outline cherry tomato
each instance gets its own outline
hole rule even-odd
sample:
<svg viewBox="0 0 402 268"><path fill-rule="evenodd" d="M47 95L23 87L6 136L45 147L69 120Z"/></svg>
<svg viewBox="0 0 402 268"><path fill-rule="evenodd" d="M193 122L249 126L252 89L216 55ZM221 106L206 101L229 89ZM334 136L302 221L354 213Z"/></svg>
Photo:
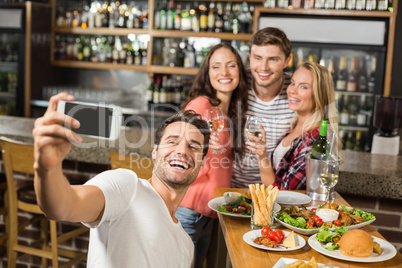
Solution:
<svg viewBox="0 0 402 268"><path fill-rule="evenodd" d="M263 236L267 236L269 233L271 228L268 226L264 227L261 231L261 235Z"/></svg>
<svg viewBox="0 0 402 268"><path fill-rule="evenodd" d="M308 227L313 227L313 223L311 222L307 222L306 225Z"/></svg>
<svg viewBox="0 0 402 268"><path fill-rule="evenodd" d="M281 242L283 240L285 236L283 231L279 229L275 231L277 235L278 236L279 236Z"/></svg>
<svg viewBox="0 0 402 268"><path fill-rule="evenodd" d="M341 226L341 222L338 218L338 220L335 220L334 223L336 226Z"/></svg>
<svg viewBox="0 0 402 268"><path fill-rule="evenodd" d="M278 243L280 243L281 239L280 241L280 238L275 231L270 231L268 235L268 238Z"/></svg>
<svg viewBox="0 0 402 268"><path fill-rule="evenodd" d="M251 211L252 207L253 206L247 206L246 209L247 211Z"/></svg>
<svg viewBox="0 0 402 268"><path fill-rule="evenodd" d="M315 216L317 209L318 208L313 208L312 207L311 212L313 212Z"/></svg>
<svg viewBox="0 0 402 268"><path fill-rule="evenodd" d="M317 227L321 227L323 224L323 220L322 219L318 219L315 223Z"/></svg>
<svg viewBox="0 0 402 268"><path fill-rule="evenodd" d="M315 221L315 222L319 220L320 220L322 219L318 216L316 215L311 218Z"/></svg>
<svg viewBox="0 0 402 268"><path fill-rule="evenodd" d="M231 206L226 206L226 209L230 212L232 212L233 211L233 207Z"/></svg>
<svg viewBox="0 0 402 268"><path fill-rule="evenodd" d="M242 207L246 207L246 205L242 203L239 205Z"/></svg>
<svg viewBox="0 0 402 268"><path fill-rule="evenodd" d="M239 206L236 211L236 213L240 214L242 211L242 210Z"/></svg>

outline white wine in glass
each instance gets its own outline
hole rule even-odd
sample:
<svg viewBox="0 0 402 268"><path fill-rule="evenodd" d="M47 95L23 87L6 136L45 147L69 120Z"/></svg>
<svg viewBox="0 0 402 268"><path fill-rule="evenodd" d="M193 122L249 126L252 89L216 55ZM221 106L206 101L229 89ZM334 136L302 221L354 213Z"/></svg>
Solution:
<svg viewBox="0 0 402 268"><path fill-rule="evenodd" d="M222 110L218 107L212 107L206 111L207 115L206 113L207 120L209 124L210 129L217 137L224 128L224 116ZM226 148L220 148L212 150L212 153L217 154L223 153L226 152Z"/></svg>
<svg viewBox="0 0 402 268"><path fill-rule="evenodd" d="M246 137L250 142L254 142L254 140L248 137L250 135L254 136L260 139L262 138L262 135L260 125L264 124L263 123L262 119L260 117L256 116L251 116L247 117L245 128L245 133ZM252 162L253 161L256 159L252 156L254 155L250 152L249 158Z"/></svg>
<svg viewBox="0 0 402 268"><path fill-rule="evenodd" d="M331 189L338 183L339 175L339 161L335 160L331 160L327 161L323 161L326 163L323 163L322 168L320 172L320 180L322 185L326 188L327 192L326 199L326 203L330 202L329 201L329 197Z"/></svg>

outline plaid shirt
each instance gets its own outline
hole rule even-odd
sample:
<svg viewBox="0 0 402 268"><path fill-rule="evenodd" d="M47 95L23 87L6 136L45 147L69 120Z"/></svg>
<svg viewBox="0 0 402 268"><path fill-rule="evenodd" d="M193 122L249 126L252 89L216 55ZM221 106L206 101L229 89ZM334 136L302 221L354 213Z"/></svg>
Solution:
<svg viewBox="0 0 402 268"><path fill-rule="evenodd" d="M274 172L276 177L273 186L277 186L281 190L298 190L306 188L306 166L305 157L310 154L313 143L319 138L319 127L314 129L307 131L302 137L294 139L292 142L291 147L282 159L279 164L277 168L274 168ZM286 137L289 133L287 133L280 139L278 144ZM273 163L272 158L270 163Z"/></svg>

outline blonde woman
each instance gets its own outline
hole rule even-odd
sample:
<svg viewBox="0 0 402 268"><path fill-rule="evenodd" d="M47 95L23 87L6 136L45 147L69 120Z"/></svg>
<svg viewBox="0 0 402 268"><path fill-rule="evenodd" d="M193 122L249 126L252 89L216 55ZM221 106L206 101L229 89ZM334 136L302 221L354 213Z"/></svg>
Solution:
<svg viewBox="0 0 402 268"><path fill-rule="evenodd" d="M262 182L266 185L273 185L282 190L288 190L305 189L306 185L306 168L305 157L310 154L313 143L318 139L320 122L325 119L329 120L329 128L335 135L335 140L339 141L338 134L336 110L334 99L334 90L332 78L327 69L317 63L311 62L304 62L298 66L287 89L287 93L289 101L289 108L295 112L295 119L290 129L279 141L270 160L266 151L265 131L262 128L262 139L249 136L255 141L246 143L251 151L255 152L258 158L261 178ZM336 148L335 153L338 153L339 148ZM340 142L337 147L341 146Z"/></svg>

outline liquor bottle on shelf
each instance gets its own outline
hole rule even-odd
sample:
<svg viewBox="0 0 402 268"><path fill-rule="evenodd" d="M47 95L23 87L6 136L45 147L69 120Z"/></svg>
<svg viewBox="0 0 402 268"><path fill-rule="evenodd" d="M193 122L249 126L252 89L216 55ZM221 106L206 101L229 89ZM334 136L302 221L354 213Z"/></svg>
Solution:
<svg viewBox="0 0 402 268"><path fill-rule="evenodd" d="M347 140L345 144L345 149L348 150L354 150L356 137L353 131L349 131L348 133Z"/></svg>
<svg viewBox="0 0 402 268"><path fill-rule="evenodd" d="M341 137L342 143L342 148L345 148L347 140L348 134L348 132L346 130L342 129L340 129L339 132L339 137Z"/></svg>
<svg viewBox="0 0 402 268"><path fill-rule="evenodd" d="M356 0L347 0L347 4L346 5L348 10L355 10L356 8Z"/></svg>
<svg viewBox="0 0 402 268"><path fill-rule="evenodd" d="M366 3L366 10L370 11L375 10L376 10L377 6L377 1L375 0L367 0Z"/></svg>
<svg viewBox="0 0 402 268"><path fill-rule="evenodd" d="M266 0L264 4L264 7L269 8L275 8L276 6L276 1L274 0Z"/></svg>
<svg viewBox="0 0 402 268"><path fill-rule="evenodd" d="M377 10L381 11L385 11L388 10L388 0L378 0Z"/></svg>
<svg viewBox="0 0 402 268"><path fill-rule="evenodd" d="M154 21L154 29L160 29L161 24L160 15L160 10L161 12L160 6L160 2L156 1L155 4Z"/></svg>
<svg viewBox="0 0 402 268"><path fill-rule="evenodd" d="M162 3L162 7L160 11L159 10L160 22L160 30L166 30L167 28L167 4L166 0L164 0Z"/></svg>
<svg viewBox="0 0 402 268"><path fill-rule="evenodd" d="M327 131L328 121L324 120L321 121L319 136L321 136L313 143L311 151L311 157L312 159L321 160L326 160L328 156L328 150L329 148L327 138Z"/></svg>
<svg viewBox="0 0 402 268"><path fill-rule="evenodd" d="M176 76L176 80L174 84L173 95L173 103L176 107L180 107L181 103L181 78L180 76Z"/></svg>
<svg viewBox="0 0 402 268"><path fill-rule="evenodd" d="M166 24L167 30L173 30L174 28L174 21L175 13L174 6L174 2L173 0L169 0L169 6L167 10L166 18L167 20Z"/></svg>
<svg viewBox="0 0 402 268"><path fill-rule="evenodd" d="M357 126L358 107L357 98L356 96L355 96L350 96L348 104L349 114L349 125L353 126Z"/></svg>
<svg viewBox="0 0 402 268"><path fill-rule="evenodd" d="M346 7L346 0L336 0L335 3L335 9L345 9Z"/></svg>
<svg viewBox="0 0 402 268"><path fill-rule="evenodd" d="M331 75L333 80L334 86L336 85L337 77L334 64L334 59L335 58L331 57L329 59L328 67L328 71L329 71Z"/></svg>
<svg viewBox="0 0 402 268"><path fill-rule="evenodd" d="M184 68L193 68L197 66L196 63L196 52L193 45L186 41L186 46L184 62Z"/></svg>
<svg viewBox="0 0 402 268"><path fill-rule="evenodd" d="M373 93L374 93L375 87L375 83L376 83L375 79L376 67L376 57L373 56L372 59L371 66L371 70L369 79L368 84L368 92Z"/></svg>
<svg viewBox="0 0 402 268"><path fill-rule="evenodd" d="M367 112L368 114L367 107L366 97L367 96L363 95L360 97L360 101L359 110L357 116L357 125L360 127L365 127L367 124Z"/></svg>
<svg viewBox="0 0 402 268"><path fill-rule="evenodd" d="M244 1L240 6L241 9L240 14L238 18L240 23L240 32L244 33L248 33L251 32L252 16L249 10L247 2ZM286 1L287 3L287 0Z"/></svg>
<svg viewBox="0 0 402 268"><path fill-rule="evenodd" d="M77 36L76 41L76 50L77 52L76 57L78 61L83 61L84 56L83 53L84 41L83 39L84 37L81 38Z"/></svg>
<svg viewBox="0 0 402 268"><path fill-rule="evenodd" d="M241 30L241 26L240 21L238 18L238 17L240 13L240 5L238 4L236 4L232 6L232 13L231 24L232 30L230 31L234 34L238 34Z"/></svg>
<svg viewBox="0 0 402 268"><path fill-rule="evenodd" d="M348 76L347 69L347 57L345 56L341 56L340 59L339 68L337 76L336 86L336 90L341 91L345 91L346 89Z"/></svg>
<svg viewBox="0 0 402 268"><path fill-rule="evenodd" d="M155 78L154 82L153 99L152 97L153 103L154 104L159 104L160 102L160 86L159 86L161 82L160 83L160 78L159 76Z"/></svg>
<svg viewBox="0 0 402 268"><path fill-rule="evenodd" d="M181 14L182 10L181 12L181 6L179 3L176 7L176 10L174 20L174 29L176 30L180 30L181 28L181 18L182 20Z"/></svg>
<svg viewBox="0 0 402 268"><path fill-rule="evenodd" d="M190 13L190 6L191 5L187 4L185 9L183 11L182 9L181 18L181 30L184 31L191 31L192 29L192 16Z"/></svg>
<svg viewBox="0 0 402 268"><path fill-rule="evenodd" d="M231 16L231 4L229 1L225 6L225 11L223 17L223 28L224 32L231 32L231 26L232 28L231 21L232 23Z"/></svg>
<svg viewBox="0 0 402 268"><path fill-rule="evenodd" d="M335 0L325 0L325 3L324 8L327 9L334 9L335 7Z"/></svg>
<svg viewBox="0 0 402 268"><path fill-rule="evenodd" d="M141 65L145 66L146 64L147 66L147 43L143 42L142 41L140 46L141 58Z"/></svg>
<svg viewBox="0 0 402 268"><path fill-rule="evenodd" d="M355 142L353 150L363 152L365 147L365 140L363 136L364 136L361 131L356 131L356 135Z"/></svg>
<svg viewBox="0 0 402 268"><path fill-rule="evenodd" d="M349 125L349 121L350 113L348 107L349 102L348 99L348 95L344 95L344 101L342 109L340 111L340 124L343 125Z"/></svg>
<svg viewBox="0 0 402 268"><path fill-rule="evenodd" d="M168 96L167 83L167 77L165 74L163 77L162 84L160 90L159 103L163 105L167 104L168 100Z"/></svg>
<svg viewBox="0 0 402 268"><path fill-rule="evenodd" d="M317 9L323 9L326 1L324 0L315 0L315 3L314 8Z"/></svg>
<svg viewBox="0 0 402 268"><path fill-rule="evenodd" d="M181 67L183 67L184 66L185 54L186 45L184 41L185 40L180 40L182 41L178 42L178 45L176 49L176 66Z"/></svg>
<svg viewBox="0 0 402 268"><path fill-rule="evenodd" d="M314 7L314 0L304 0L304 9L313 9Z"/></svg>
<svg viewBox="0 0 402 268"><path fill-rule="evenodd" d="M366 59L365 57L361 57L361 67L359 73L358 86L359 84L359 92L367 92L368 90L368 83L367 70Z"/></svg>
<svg viewBox="0 0 402 268"><path fill-rule="evenodd" d="M200 11L198 7L197 0L196 3L193 9L190 10L190 14L194 14L192 16L192 31L195 32L200 32Z"/></svg>
<svg viewBox="0 0 402 268"><path fill-rule="evenodd" d="M352 92L356 92L358 87L358 65L357 58L352 56L351 61L350 69L347 82L347 91Z"/></svg>
<svg viewBox="0 0 402 268"><path fill-rule="evenodd" d="M151 110L151 107L153 103L153 97L155 84L154 82L154 78L152 74L150 74L150 83L147 89L146 98L147 100L148 110Z"/></svg>
<svg viewBox="0 0 402 268"><path fill-rule="evenodd" d="M303 1L299 0L291 0L291 4L294 10L295 9L300 9L301 7L301 2Z"/></svg>
<svg viewBox="0 0 402 268"><path fill-rule="evenodd" d="M215 15L215 32L223 32L223 23L224 25L223 18L223 10L222 3L217 3L217 11Z"/></svg>
<svg viewBox="0 0 402 268"><path fill-rule="evenodd" d="M142 13L140 17L140 24L142 24L142 27L139 27L143 29L148 29L148 10L146 9L145 8L142 12Z"/></svg>
<svg viewBox="0 0 402 268"><path fill-rule="evenodd" d="M133 42L130 42L130 44L126 52L126 64L130 65L134 64L134 53Z"/></svg>
<svg viewBox="0 0 402 268"><path fill-rule="evenodd" d="M139 44L137 39L133 42L134 58L134 64L137 65L141 65L141 56Z"/></svg>
<svg viewBox="0 0 402 268"><path fill-rule="evenodd" d="M205 32L208 30L208 10L206 4L204 4L199 6L200 12L200 31Z"/></svg>
<svg viewBox="0 0 402 268"><path fill-rule="evenodd" d="M354 0L356 1L355 4L355 9L358 10L365 10L366 6L366 0Z"/></svg>
<svg viewBox="0 0 402 268"><path fill-rule="evenodd" d="M210 32L214 32L215 28L215 4L214 0L212 0L210 3L208 13L208 31Z"/></svg>

